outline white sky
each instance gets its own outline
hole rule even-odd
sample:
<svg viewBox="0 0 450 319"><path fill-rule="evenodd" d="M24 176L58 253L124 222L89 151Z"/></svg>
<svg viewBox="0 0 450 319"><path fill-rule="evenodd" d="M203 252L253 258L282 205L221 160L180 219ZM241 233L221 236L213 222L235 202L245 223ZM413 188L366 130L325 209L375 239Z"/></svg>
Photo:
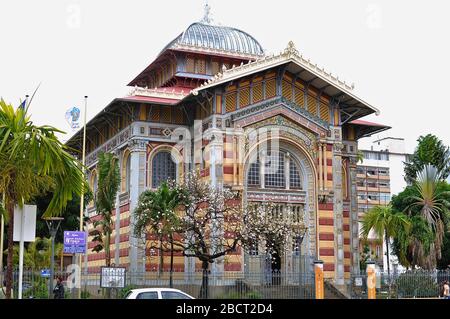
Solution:
<svg viewBox="0 0 450 319"><path fill-rule="evenodd" d="M405 137L407 151L412 152L419 134L433 133L450 145L449 102L447 97L450 69L449 20L450 1L372 1L360 0L300 1L272 0L268 1L210 0L214 21L239 28L255 37L270 54L284 50L289 40L293 40L301 53L322 67L350 83L356 83L355 93L382 111L380 117L372 116L365 119L389 125L394 128L380 136ZM31 1L0 1L0 96L16 105L42 81L41 87L31 107L32 117L37 124L49 124L70 132L63 113L70 107L77 106L82 109L84 95L89 95L88 120L115 98L125 96L130 90L125 86L152 61L164 46L193 22L199 21L203 14L203 0L159 1L49 0Z"/></svg>

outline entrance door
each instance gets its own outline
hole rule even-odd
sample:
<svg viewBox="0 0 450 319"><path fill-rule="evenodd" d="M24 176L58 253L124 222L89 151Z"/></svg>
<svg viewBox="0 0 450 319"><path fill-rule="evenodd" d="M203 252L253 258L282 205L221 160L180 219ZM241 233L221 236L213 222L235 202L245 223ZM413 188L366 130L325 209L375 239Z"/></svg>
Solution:
<svg viewBox="0 0 450 319"><path fill-rule="evenodd" d="M279 245L274 245L273 252L272 250L271 257L271 264L272 280L272 284L275 285L280 285L281 283L281 266L282 268L281 262L280 249Z"/></svg>

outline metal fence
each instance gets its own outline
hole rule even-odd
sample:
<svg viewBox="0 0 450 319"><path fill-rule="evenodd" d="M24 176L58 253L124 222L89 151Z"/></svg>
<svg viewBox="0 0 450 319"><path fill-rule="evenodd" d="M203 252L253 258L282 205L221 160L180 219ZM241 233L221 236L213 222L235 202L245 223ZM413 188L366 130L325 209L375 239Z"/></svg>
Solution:
<svg viewBox="0 0 450 319"><path fill-rule="evenodd" d="M376 273L376 284L377 298L384 299L398 299L421 298L439 298L442 287L444 281L450 281L450 271L431 271L416 270L397 273L392 273L389 275L386 273ZM367 274L352 275L348 287L348 292L351 299L367 299Z"/></svg>
<svg viewBox="0 0 450 319"><path fill-rule="evenodd" d="M311 299L315 297L314 274L294 272L290 273L276 272L254 272L250 273L236 272L225 272L221 274L208 274L208 299ZM98 299L110 298L119 299L124 298L127 292L132 289L143 288L169 288L169 272L160 273L156 272L134 273L126 271L125 287L121 289L112 288L109 294L100 286L101 274L95 273L81 274L81 298ZM54 297L49 291L49 278L41 276L40 271L25 270L23 274L23 298L45 299ZM196 298L200 298L200 291L202 284L202 272L187 273L183 272L173 272L173 288L179 289ZM70 289L71 274L66 272L55 272L55 277L63 278L66 299L78 298L78 289ZM18 273L14 272L13 294L16 299L18 293Z"/></svg>

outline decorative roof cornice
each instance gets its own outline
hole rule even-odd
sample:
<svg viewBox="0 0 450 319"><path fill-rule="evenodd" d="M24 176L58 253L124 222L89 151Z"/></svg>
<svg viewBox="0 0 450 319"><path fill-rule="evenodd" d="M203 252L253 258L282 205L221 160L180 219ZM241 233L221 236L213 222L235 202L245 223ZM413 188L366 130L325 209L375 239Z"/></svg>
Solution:
<svg viewBox="0 0 450 319"><path fill-rule="evenodd" d="M251 61L246 64L242 63L238 66L235 66L230 69L223 68L222 72L213 77L211 80L207 81L198 88L191 91L195 95L199 91L215 85L221 82L224 82L243 75L248 71L253 71L256 69L283 63L290 61L295 62L309 71L320 76L322 78L327 80L341 89L348 91L352 91L354 88L354 84L350 85L344 81L340 80L338 76L334 76L330 73L326 72L324 68L319 67L308 59L304 58L299 52L291 40L285 50L277 55L274 54L261 57L254 61Z"/></svg>
<svg viewBox="0 0 450 319"><path fill-rule="evenodd" d="M133 90L129 93L129 96L139 96L152 97L161 98L181 100L191 93L187 90L176 91L175 89L167 88L157 88L153 89L143 88L135 86Z"/></svg>
<svg viewBox="0 0 450 319"><path fill-rule="evenodd" d="M299 52L291 40L285 50L277 55L264 56L254 61L250 61L246 64L243 63L230 69L223 67L222 71L209 80L205 82L197 88L191 91L192 95L198 95L199 91L251 74L272 67L284 64L288 62L293 62L297 64L314 75L339 89L351 97L370 108L379 113L378 109L372 106L355 96L353 92L354 84L349 85L346 81L341 80L338 76L334 76L331 72L327 72L324 68L319 67L308 59L304 58Z"/></svg>
<svg viewBox="0 0 450 319"><path fill-rule="evenodd" d="M167 49L185 51L189 51L212 55L220 54L220 55L232 57L236 57L240 58L256 60L258 58L262 57L262 55L251 54L234 51L225 50L207 47L202 46L185 44L176 43Z"/></svg>

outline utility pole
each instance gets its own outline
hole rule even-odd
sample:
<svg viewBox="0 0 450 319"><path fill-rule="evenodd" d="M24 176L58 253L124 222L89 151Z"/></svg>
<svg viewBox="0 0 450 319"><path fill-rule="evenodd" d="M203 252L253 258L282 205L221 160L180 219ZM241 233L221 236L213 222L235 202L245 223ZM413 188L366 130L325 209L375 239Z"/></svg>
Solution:
<svg viewBox="0 0 450 319"><path fill-rule="evenodd" d="M83 181L85 178L85 157L86 135L86 129L87 107L87 102L88 96L84 96L85 102L84 113L83 136L82 159L82 165ZM79 228L80 232L81 232L85 231L83 225L84 227L84 189L83 187L82 192L80 198L80 223ZM80 254L79 257L79 267L80 273L79 271L80 277L82 274L82 254ZM81 299L81 277L80 280L80 285L79 289L78 294L79 299ZM87 250L85 253L87 258ZM87 239L87 234L85 238Z"/></svg>

